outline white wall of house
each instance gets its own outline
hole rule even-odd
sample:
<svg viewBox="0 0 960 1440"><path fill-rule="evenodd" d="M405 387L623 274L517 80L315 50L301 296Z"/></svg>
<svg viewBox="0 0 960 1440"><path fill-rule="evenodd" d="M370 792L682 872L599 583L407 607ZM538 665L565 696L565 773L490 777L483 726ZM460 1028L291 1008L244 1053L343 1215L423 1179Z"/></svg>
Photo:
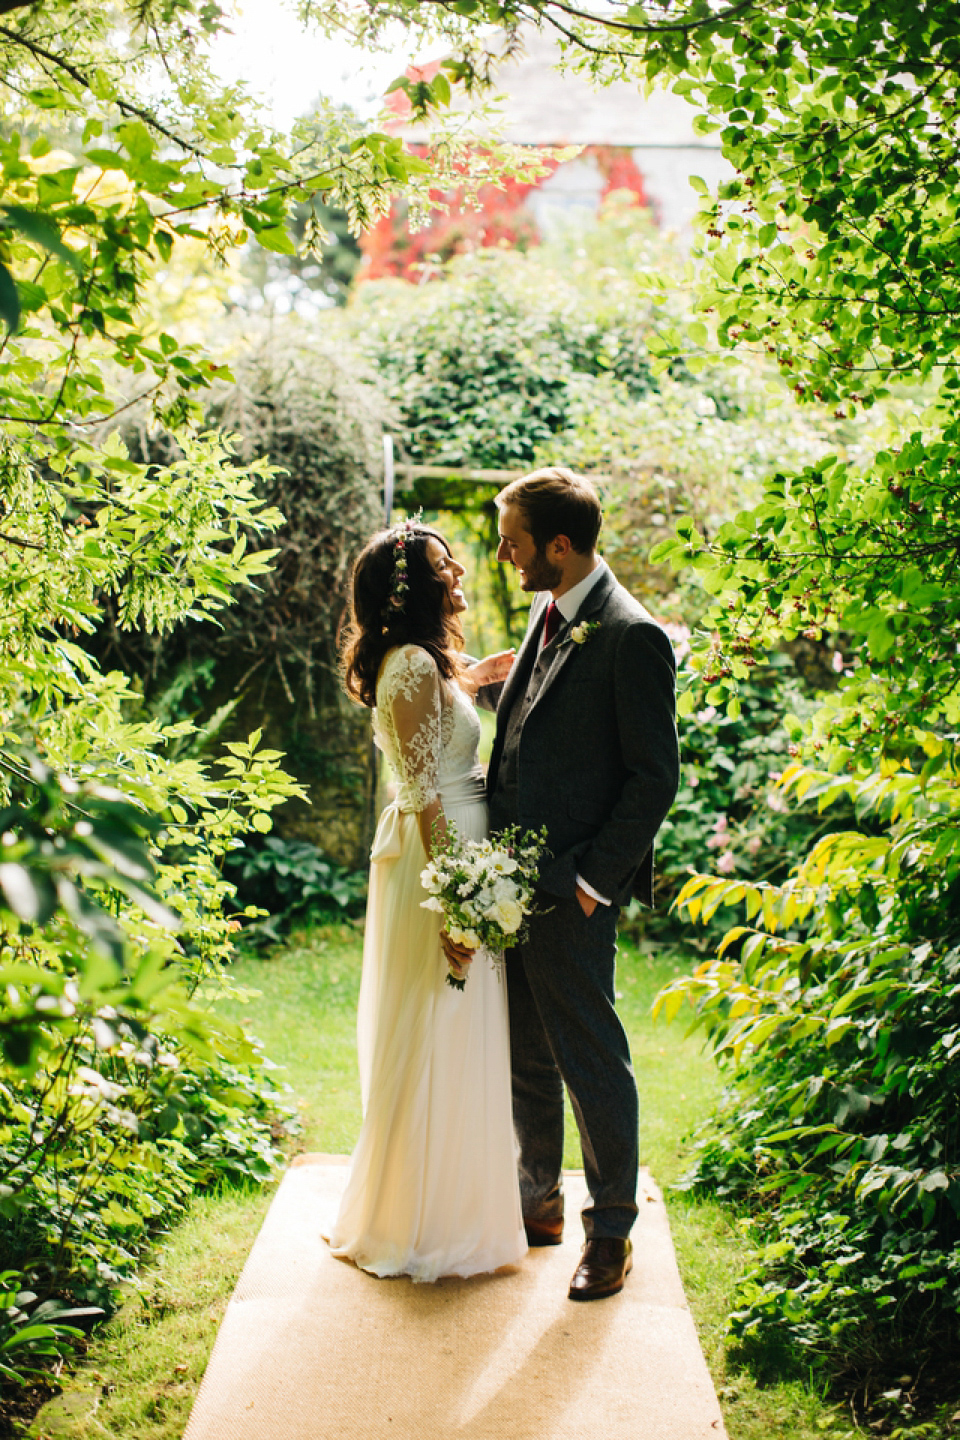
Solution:
<svg viewBox="0 0 960 1440"><path fill-rule="evenodd" d="M688 182L691 175L700 176L712 191L730 171L714 135L700 136L693 129L698 110L681 97L660 89L645 98L639 79L597 87L577 72L559 70L560 50L548 35L531 28L524 34L524 52L503 62L497 72L499 123L496 128L504 140L521 145L589 145L630 147L659 227L684 241L689 239L698 198ZM592 159L582 156L561 166L528 200L542 232L548 233L558 224L595 214L605 183ZM403 131L411 140L427 138L424 132L412 127Z"/></svg>

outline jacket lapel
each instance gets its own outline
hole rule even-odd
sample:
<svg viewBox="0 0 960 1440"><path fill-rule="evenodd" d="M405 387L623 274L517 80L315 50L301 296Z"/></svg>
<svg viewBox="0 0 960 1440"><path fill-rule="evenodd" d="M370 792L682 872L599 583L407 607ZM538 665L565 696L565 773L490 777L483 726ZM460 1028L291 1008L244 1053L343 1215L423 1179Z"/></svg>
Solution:
<svg viewBox="0 0 960 1440"><path fill-rule="evenodd" d="M507 715L519 695L525 692L539 649L545 614L549 598L542 593L537 595L532 605L527 632L504 686L498 706L498 714Z"/></svg>
<svg viewBox="0 0 960 1440"><path fill-rule="evenodd" d="M580 647L571 637L571 632L575 626L599 612L603 607L616 583L612 572L608 569L591 589L573 619L557 639L556 652L551 665L530 708L531 712L539 704L571 657Z"/></svg>
<svg viewBox="0 0 960 1440"><path fill-rule="evenodd" d="M497 729L488 771L488 789L491 793L495 783L503 747L509 715L519 696L524 693L538 653L548 599L543 595L537 595L532 604L527 631L511 670L504 684L497 707Z"/></svg>

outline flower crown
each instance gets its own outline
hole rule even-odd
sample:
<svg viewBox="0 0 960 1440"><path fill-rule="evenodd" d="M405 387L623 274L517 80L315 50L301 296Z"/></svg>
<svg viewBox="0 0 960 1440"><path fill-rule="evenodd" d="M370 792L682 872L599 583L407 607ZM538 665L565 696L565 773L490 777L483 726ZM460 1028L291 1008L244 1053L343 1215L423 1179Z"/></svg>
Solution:
<svg viewBox="0 0 960 1440"><path fill-rule="evenodd" d="M408 590L406 546L408 540L422 520L422 508L399 524L394 530L393 557L393 573L387 607L392 611L402 613L404 609Z"/></svg>

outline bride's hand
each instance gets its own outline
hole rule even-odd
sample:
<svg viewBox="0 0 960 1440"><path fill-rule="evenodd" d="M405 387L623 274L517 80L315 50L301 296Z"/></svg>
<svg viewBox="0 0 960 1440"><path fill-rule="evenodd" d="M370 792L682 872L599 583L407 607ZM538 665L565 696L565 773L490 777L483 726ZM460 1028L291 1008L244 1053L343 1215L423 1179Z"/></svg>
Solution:
<svg viewBox="0 0 960 1440"><path fill-rule="evenodd" d="M475 955L474 951L465 946L455 943L443 928L440 933L441 945L451 969L459 979L465 978L467 970Z"/></svg>
<svg viewBox="0 0 960 1440"><path fill-rule="evenodd" d="M513 648L490 655L477 662L468 672L471 680L478 689L484 686L503 682L509 673L515 657L515 651Z"/></svg>

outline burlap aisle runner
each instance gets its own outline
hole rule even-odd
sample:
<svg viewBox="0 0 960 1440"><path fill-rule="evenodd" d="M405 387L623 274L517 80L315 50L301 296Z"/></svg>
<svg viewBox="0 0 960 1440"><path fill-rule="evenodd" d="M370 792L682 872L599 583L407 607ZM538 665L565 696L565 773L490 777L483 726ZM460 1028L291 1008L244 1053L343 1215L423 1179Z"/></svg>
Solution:
<svg viewBox="0 0 960 1440"><path fill-rule="evenodd" d="M406 1279L377 1280L330 1256L319 1232L334 1211L348 1171L340 1157L303 1157L285 1176L228 1307L184 1440L432 1440L702 1440L717 1440L725 1434L716 1398L682 1291L662 1200L648 1175L641 1176L641 1213L634 1233L635 1267L621 1295L589 1304L571 1303L565 1293L582 1244L578 1213L586 1191L580 1174L566 1178L569 1223L563 1246L533 1250L517 1272L419 1286Z"/></svg>

